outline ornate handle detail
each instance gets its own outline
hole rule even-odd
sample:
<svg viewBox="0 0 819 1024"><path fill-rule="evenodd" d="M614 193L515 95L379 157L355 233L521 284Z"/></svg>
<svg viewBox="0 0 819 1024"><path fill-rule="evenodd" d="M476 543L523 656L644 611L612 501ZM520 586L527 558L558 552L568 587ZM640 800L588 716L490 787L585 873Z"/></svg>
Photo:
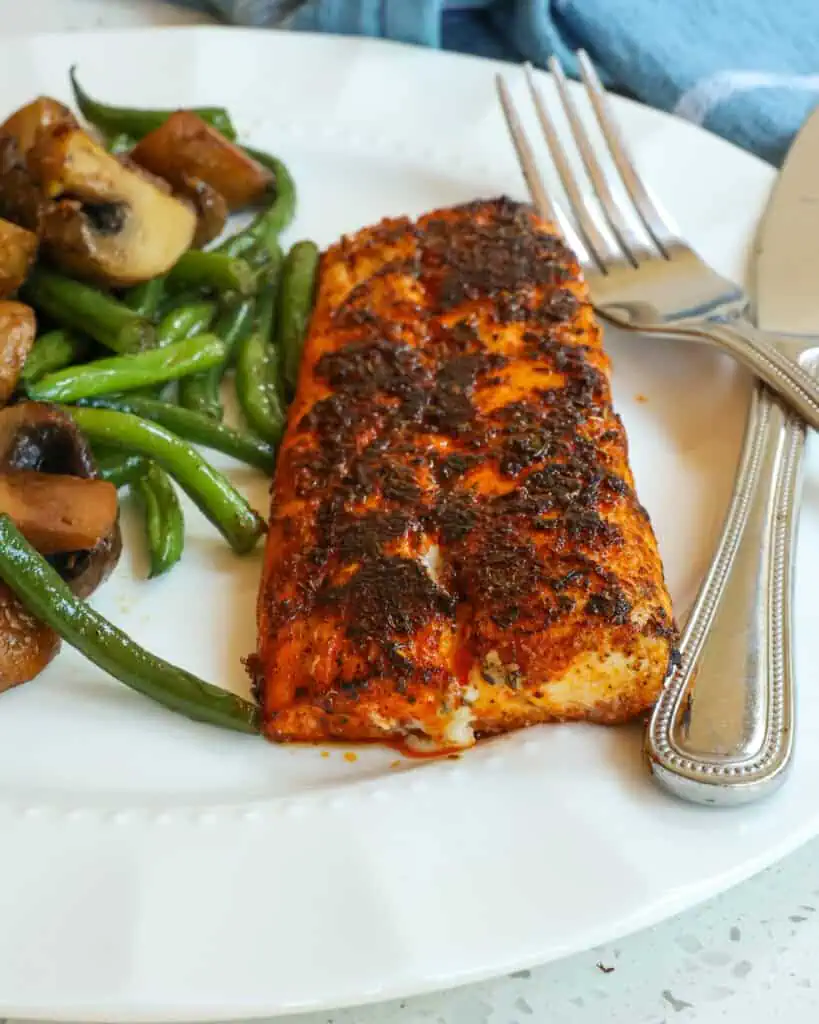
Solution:
<svg viewBox="0 0 819 1024"><path fill-rule="evenodd" d="M793 685L791 658L791 612L793 569L805 428L800 418L788 414L766 389L758 385L752 401L734 493L714 561L696 599L681 642L682 663L670 676L651 719L645 745L654 775L671 792L699 803L722 804L753 800L773 789L781 781L792 751Z"/></svg>
<svg viewBox="0 0 819 1024"><path fill-rule="evenodd" d="M776 336L759 331L743 320L732 320L727 322L711 321L675 326L664 324L649 325L641 324L638 330L648 330L665 336L706 341L727 352L773 390L783 402L813 428L819 430L819 381L801 365L776 347Z"/></svg>

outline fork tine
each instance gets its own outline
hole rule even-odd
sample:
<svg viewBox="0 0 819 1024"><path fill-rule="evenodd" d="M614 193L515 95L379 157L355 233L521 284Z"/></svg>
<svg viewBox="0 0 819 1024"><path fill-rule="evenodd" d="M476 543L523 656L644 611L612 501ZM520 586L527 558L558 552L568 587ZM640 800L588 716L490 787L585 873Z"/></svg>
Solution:
<svg viewBox="0 0 819 1024"><path fill-rule="evenodd" d="M644 226L660 250L668 257L668 246L680 241L677 234L658 209L645 187L633 163L629 151L610 108L606 91L588 54L582 49L577 52L581 79L585 87L604 138L617 168Z"/></svg>
<svg viewBox="0 0 819 1024"><path fill-rule="evenodd" d="M544 186L536 167L536 161L527 136L522 126L505 80L499 72L496 76L496 84L505 118L529 192L540 216L554 222L557 218L556 210Z"/></svg>
<svg viewBox="0 0 819 1024"><path fill-rule="evenodd" d="M558 92L584 165L609 223L626 255L636 267L637 263L636 253L647 248L628 222L621 206L611 190L607 176L595 154L594 149L571 95L566 77L560 62L553 56L548 59L548 67L554 77Z"/></svg>
<svg viewBox="0 0 819 1024"><path fill-rule="evenodd" d="M550 154L558 173L581 231L602 269L606 264L619 257L617 241L612 239L606 225L600 223L599 214L596 206L585 199L568 161L540 91L535 81L532 66L527 62L524 66L527 83Z"/></svg>
<svg viewBox="0 0 819 1024"><path fill-rule="evenodd" d="M519 118L507 84L502 74L498 73L496 77L496 85L505 120L518 157L518 161L525 179L532 200L541 217L559 226L568 245L574 250L581 264L589 264L593 262L588 249L559 205L552 202L543 184L530 143Z"/></svg>

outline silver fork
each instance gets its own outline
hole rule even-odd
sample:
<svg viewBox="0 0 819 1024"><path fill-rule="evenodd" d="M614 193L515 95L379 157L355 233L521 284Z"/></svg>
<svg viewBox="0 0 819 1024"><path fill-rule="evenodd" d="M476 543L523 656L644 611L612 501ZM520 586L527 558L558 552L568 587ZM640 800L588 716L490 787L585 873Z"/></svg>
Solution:
<svg viewBox="0 0 819 1024"><path fill-rule="evenodd" d="M790 658L790 628L796 482L803 426L794 420L784 441L776 429L785 413L764 387L754 391L734 492L714 559L694 603L681 639L681 663L671 673L653 714L646 737L647 753L657 780L682 797L709 804L746 801L768 792L781 780L792 750L793 685ZM777 347L746 320L749 302L745 291L718 275L682 240L655 203L640 178L608 106L606 94L586 53L578 53L582 81L629 201L618 200L612 174L604 169L576 109L560 64L552 58L549 67L594 195L584 190L565 153L529 65L525 74L540 124L574 217L548 196L504 78L496 79L502 107L532 199L542 216L558 225L583 265L595 307L608 319L627 329L709 341L730 352L769 384L782 383L781 372L795 369L805 402L792 404L803 413L812 406L815 381L793 358L804 351Z"/></svg>
<svg viewBox="0 0 819 1024"><path fill-rule="evenodd" d="M779 395L809 425L819 430L819 382L766 335L753 327L747 318L749 300L744 290L715 272L676 232L655 203L640 178L609 109L605 91L588 56L582 50L577 54L582 78L606 142L631 202L627 205L618 200L574 104L563 69L553 56L548 63L596 200L589 198L565 155L550 115L534 80L531 65L525 65L526 77L540 124L572 210L575 224L548 195L538 173L535 159L503 76L497 76L500 100L533 201L543 215L558 224L580 259L591 287L595 306L618 327L709 343L728 352Z"/></svg>

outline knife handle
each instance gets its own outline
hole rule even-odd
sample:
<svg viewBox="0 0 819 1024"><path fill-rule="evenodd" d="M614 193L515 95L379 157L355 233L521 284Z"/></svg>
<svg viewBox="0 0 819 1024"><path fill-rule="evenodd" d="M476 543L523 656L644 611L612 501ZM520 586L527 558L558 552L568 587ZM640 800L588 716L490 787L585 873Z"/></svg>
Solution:
<svg viewBox="0 0 819 1024"><path fill-rule="evenodd" d="M792 753L793 681L791 653L793 568L805 433L803 421L787 413L767 389L758 384L752 400L734 493L715 558L698 594L681 640L681 663L670 676L652 715L646 738L646 750L654 776L666 789L688 800L717 806L751 801L771 792L782 780Z"/></svg>

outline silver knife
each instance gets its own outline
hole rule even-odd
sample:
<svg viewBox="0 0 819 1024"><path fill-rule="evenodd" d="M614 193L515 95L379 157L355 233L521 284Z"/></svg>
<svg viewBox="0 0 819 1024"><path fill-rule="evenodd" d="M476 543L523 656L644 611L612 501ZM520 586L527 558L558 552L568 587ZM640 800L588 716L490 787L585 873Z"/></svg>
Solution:
<svg viewBox="0 0 819 1024"><path fill-rule="evenodd" d="M674 794L699 803L721 805L752 801L774 790L784 778L793 750L792 590L794 557L801 492L801 472L806 436L804 423L786 411L765 387L758 384L752 401L735 492L713 564L696 600L681 640L682 668L671 675L652 716L646 739L647 754L656 779ZM819 366L819 109L810 116L791 147L760 226L755 253L755 298L757 330L775 333L778 347L815 375ZM697 670L686 686L687 666L698 661Z"/></svg>

